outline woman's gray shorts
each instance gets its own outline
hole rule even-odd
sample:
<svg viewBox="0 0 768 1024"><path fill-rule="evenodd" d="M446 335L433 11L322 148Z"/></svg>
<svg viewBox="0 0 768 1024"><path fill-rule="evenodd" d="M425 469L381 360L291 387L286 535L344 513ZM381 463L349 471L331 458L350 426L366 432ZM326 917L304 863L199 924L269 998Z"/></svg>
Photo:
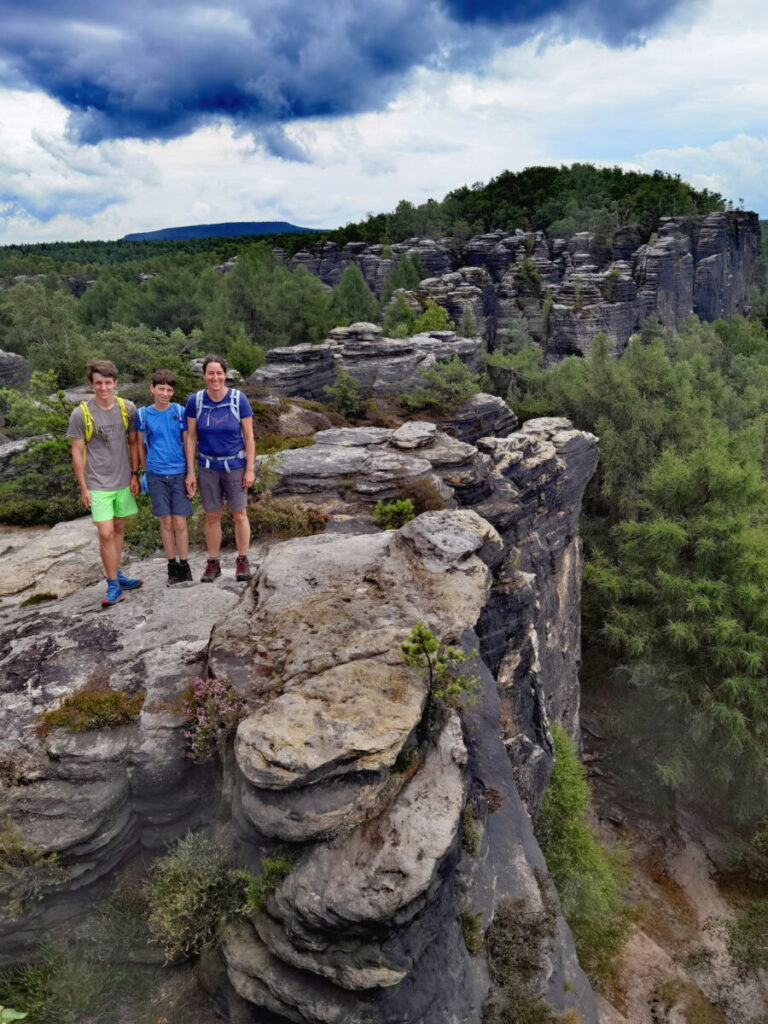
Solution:
<svg viewBox="0 0 768 1024"><path fill-rule="evenodd" d="M204 510L210 512L221 510L224 498L230 511L238 511L246 508L249 491L241 486L246 467L241 467L228 470L208 469L198 464L199 491Z"/></svg>

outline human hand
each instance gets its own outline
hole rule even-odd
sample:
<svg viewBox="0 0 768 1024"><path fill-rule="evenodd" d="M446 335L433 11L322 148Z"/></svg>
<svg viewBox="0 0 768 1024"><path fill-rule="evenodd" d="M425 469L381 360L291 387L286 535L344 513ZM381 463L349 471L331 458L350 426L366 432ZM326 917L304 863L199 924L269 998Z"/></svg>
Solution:
<svg viewBox="0 0 768 1024"><path fill-rule="evenodd" d="M243 473L242 486L243 489L248 489L254 484L255 480L255 474L253 470L249 470L246 468Z"/></svg>
<svg viewBox="0 0 768 1024"><path fill-rule="evenodd" d="M133 475L131 477L129 488L130 486L130 493L134 498L138 496L140 492L140 477Z"/></svg>
<svg viewBox="0 0 768 1024"><path fill-rule="evenodd" d="M190 473L186 475L185 486L188 498L191 498L195 495L197 487L196 480L194 473Z"/></svg>
<svg viewBox="0 0 768 1024"><path fill-rule="evenodd" d="M85 488L80 488L80 499L82 503L86 509L90 510L91 506L91 498L90 491Z"/></svg>

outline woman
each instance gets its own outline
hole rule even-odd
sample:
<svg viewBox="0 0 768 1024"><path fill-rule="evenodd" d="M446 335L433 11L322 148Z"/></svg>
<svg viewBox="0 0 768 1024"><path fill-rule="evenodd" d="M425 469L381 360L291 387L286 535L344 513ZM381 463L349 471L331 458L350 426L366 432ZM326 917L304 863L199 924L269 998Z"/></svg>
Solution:
<svg viewBox="0 0 768 1024"><path fill-rule="evenodd" d="M221 512L224 499L233 518L237 552L235 574L236 580L245 581L251 578L248 556L250 525L247 515L248 489L255 483L254 464L255 450L251 407L246 397L240 392L226 386L227 365L221 357L209 354L203 361L203 377L206 388L189 397L186 404L187 428L185 442L187 468L186 483L187 492L191 498L196 490L195 459L197 455L200 494L205 514L205 534L208 559L200 581L212 582L221 575L219 556L221 541Z"/></svg>

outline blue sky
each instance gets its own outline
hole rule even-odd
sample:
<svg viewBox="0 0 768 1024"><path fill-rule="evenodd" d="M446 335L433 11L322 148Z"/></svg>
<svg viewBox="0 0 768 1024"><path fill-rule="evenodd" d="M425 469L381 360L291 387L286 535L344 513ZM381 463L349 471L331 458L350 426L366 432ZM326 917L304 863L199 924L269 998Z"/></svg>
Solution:
<svg viewBox="0 0 768 1024"><path fill-rule="evenodd" d="M768 216L768 13L762 0L316 0L180 0L117 2L113 0L0 1L0 242L119 237L128 232L183 224L238 220L287 220L307 226L332 227L393 206L400 199L440 198L452 188L533 164L583 161L671 171Z"/></svg>

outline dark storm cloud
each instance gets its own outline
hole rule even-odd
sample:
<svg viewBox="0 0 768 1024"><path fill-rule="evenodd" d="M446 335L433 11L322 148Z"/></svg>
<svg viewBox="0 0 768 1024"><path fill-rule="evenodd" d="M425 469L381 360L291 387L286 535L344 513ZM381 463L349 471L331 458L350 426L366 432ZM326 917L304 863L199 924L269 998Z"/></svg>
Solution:
<svg viewBox="0 0 768 1024"><path fill-rule="evenodd" d="M263 143L279 155L296 157L280 126L302 118L338 116L380 109L401 89L408 73L418 66L478 67L495 45L519 40L540 30L567 36L582 35L616 45L635 42L654 29L663 15L691 0L629 0L624 4L603 0L432 0L212 0L196 4L180 1L116 0L25 0L24 4L0 0L0 80L17 86L20 80L55 97L71 111L70 134L82 144L113 138L170 139L189 132L204 123L226 117L245 130L260 130Z"/></svg>

